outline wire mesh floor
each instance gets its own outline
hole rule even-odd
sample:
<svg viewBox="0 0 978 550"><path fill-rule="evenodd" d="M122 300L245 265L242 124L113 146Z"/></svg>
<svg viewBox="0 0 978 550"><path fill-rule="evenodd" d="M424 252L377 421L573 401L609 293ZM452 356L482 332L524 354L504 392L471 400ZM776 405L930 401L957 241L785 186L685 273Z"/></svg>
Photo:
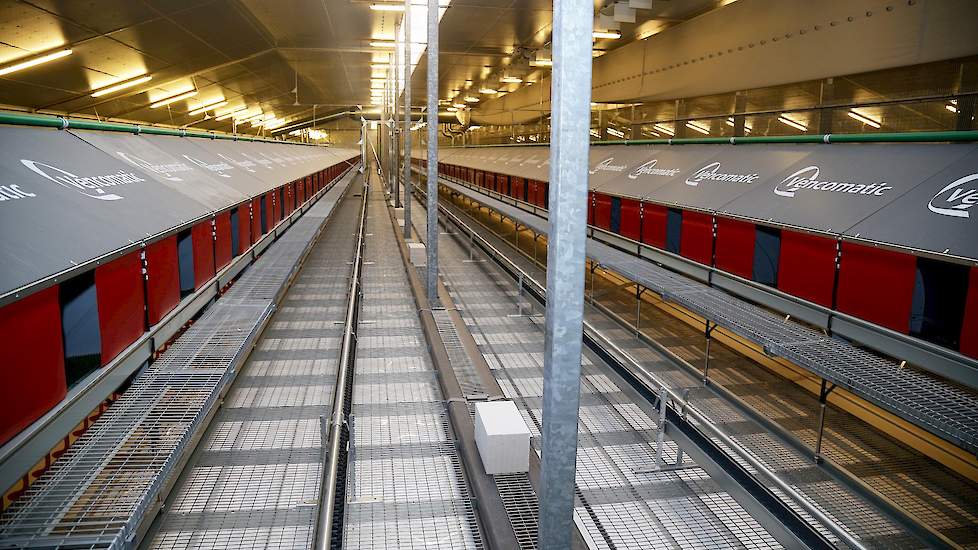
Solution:
<svg viewBox="0 0 978 550"><path fill-rule="evenodd" d="M379 185L371 190L366 227L367 237L362 275L365 292L362 302L353 384L352 414L343 539L343 547L363 549L482 549L483 541L457 450L452 439L446 406L427 349L417 312Z"/></svg>
<svg viewBox="0 0 978 550"><path fill-rule="evenodd" d="M256 291L250 281L261 279L274 282L280 289L299 260L305 246L315 235L351 176L346 176L343 181L325 193L309 211L320 215L300 218L288 231L289 238L275 242L242 276L226 296L213 305L175 342L161 358L137 376L128 390L0 517L0 547L30 548L35 547L112 548L130 546L147 509L153 505L164 485L177 474L175 470L196 438L262 325L274 308L269 295Z"/></svg>

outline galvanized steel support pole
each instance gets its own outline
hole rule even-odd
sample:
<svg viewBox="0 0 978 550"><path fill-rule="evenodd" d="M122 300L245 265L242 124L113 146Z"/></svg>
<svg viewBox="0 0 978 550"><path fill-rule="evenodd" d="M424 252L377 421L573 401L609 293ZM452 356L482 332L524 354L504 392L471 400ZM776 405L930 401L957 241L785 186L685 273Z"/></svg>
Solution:
<svg viewBox="0 0 978 550"><path fill-rule="evenodd" d="M550 188L549 192L551 229L547 265L547 285L542 442L543 448L539 500L539 547L546 550L570 548L574 525L573 516L579 407L584 289L586 206L590 111L593 1L587 0L555 0L553 11L553 48Z"/></svg>
<svg viewBox="0 0 978 550"><path fill-rule="evenodd" d="M390 168L389 176L394 195L395 208L401 208L401 202L400 189L398 184L399 174L398 164L399 154L399 140L397 134L398 108L397 110L398 100L397 88L398 76L398 63L397 56L393 54L389 54L389 62L388 69L391 76L391 114L389 130L391 137L391 146Z"/></svg>
<svg viewBox="0 0 978 550"><path fill-rule="evenodd" d="M411 10L411 0L404 0L405 9L402 23L404 30L404 59L403 76L404 114L403 130L404 138L404 161L403 174L404 196L403 206L404 210L404 239L411 239L411 203L413 187L411 183L411 156L412 152L411 141L411 56L411 26L410 22Z"/></svg>
<svg viewBox="0 0 978 550"><path fill-rule="evenodd" d="M438 258L438 107L439 7L439 0L428 0L427 15L427 191L427 266L426 289L429 306L433 307L439 303L437 295Z"/></svg>

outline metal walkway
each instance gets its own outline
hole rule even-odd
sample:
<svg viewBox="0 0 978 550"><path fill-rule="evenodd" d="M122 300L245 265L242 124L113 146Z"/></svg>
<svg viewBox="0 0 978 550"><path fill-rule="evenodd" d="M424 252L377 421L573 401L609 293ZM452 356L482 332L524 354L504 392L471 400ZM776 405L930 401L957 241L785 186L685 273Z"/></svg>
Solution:
<svg viewBox="0 0 978 550"><path fill-rule="evenodd" d="M783 475L822 510L834 517L871 546L896 547L921 547L921 542L878 510L853 490L812 462L811 454L792 448L741 409L713 391L719 383L762 416L811 446L814 442L817 419L816 397L794 384L724 346L715 344L711 353L714 359L710 387L704 387L698 373L681 367L635 335L635 329L618 324L601 311L588 306L585 318L629 353L639 364L678 391L689 391L689 400L766 465ZM823 453L869 487L915 517L922 524L966 548L978 545L978 509L974 501L975 484L877 431L860 420L844 412L833 410L828 418ZM698 365L703 359L704 334L656 308L642 308L642 332L682 359ZM599 288L603 303L625 319L635 319L634 291L607 284ZM526 271L542 279L544 271L523 255L515 254L511 257ZM532 257L530 239L525 239L523 250ZM513 242L497 240L502 250Z"/></svg>
<svg viewBox="0 0 978 550"><path fill-rule="evenodd" d="M648 404L587 350L583 360L576 490L575 521L590 549L707 548L780 548L778 541L710 475L679 448L666 432L663 447L664 466L655 464L659 420ZM526 297L518 296L507 275L481 259L470 259L469 252L453 239L443 238L440 245L442 277L506 398L514 400L531 430L531 446L539 455L542 415L544 319ZM536 540L521 538L527 548L534 548ZM502 487L508 486L506 476L495 476Z"/></svg>
<svg viewBox="0 0 978 550"><path fill-rule="evenodd" d="M189 461L144 546L151 549L168 550L196 548L309 549L317 507L321 460L320 415L327 414L331 405L351 267L354 241L350 236L358 217L349 194L340 204L321 239L310 252L295 282L291 285ZM354 181L349 193L356 193L361 185Z"/></svg>
<svg viewBox="0 0 978 550"><path fill-rule="evenodd" d="M209 308L162 357L137 376L131 386L67 452L0 518L0 546L21 548L63 546L74 548L119 548L132 546L142 533L145 514L154 510L199 436L204 425L274 309L275 300L297 268L353 175L349 172L298 219L242 276L226 295ZM230 449L239 436L257 438L239 432L240 427L229 425L222 444ZM239 521L242 542L248 539L250 521L242 516ZM220 472L215 477L199 476L196 483L220 483ZM198 546L197 542L175 538L171 546ZM262 497L252 488L238 496L244 499ZM190 508L201 503L193 500L183 503ZM279 439L290 437L288 433L275 434Z"/></svg>
<svg viewBox="0 0 978 550"><path fill-rule="evenodd" d="M587 244L588 257L673 302L763 347L769 354L782 357L886 410L891 412L972 453L978 453L978 395L914 369L902 369L898 363L793 322L788 322L772 313L715 289L673 273L648 261L589 238ZM544 235L549 232L549 223L545 220L461 184L442 178L442 184Z"/></svg>
<svg viewBox="0 0 978 550"><path fill-rule="evenodd" d="M361 308L353 383L350 447L348 457L343 547L363 549L476 549L484 546L458 453L453 442L446 408L426 344L380 184L371 185L363 270L364 295Z"/></svg>

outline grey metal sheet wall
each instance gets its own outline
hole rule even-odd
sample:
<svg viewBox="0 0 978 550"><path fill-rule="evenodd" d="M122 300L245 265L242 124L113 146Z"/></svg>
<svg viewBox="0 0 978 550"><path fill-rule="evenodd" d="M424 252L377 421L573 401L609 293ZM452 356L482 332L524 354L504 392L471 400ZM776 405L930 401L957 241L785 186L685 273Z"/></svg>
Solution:
<svg viewBox="0 0 978 550"><path fill-rule="evenodd" d="M625 165L625 169L616 173L614 177L597 184L592 176L592 189L604 193L635 198L645 198L651 196L661 187L675 180L680 180L680 176L698 167L705 165L721 151L715 146L704 146L692 145L679 147L665 146L611 146L591 149L604 153L596 161L592 161L590 172L599 172L607 168L600 163L606 163L613 166Z"/></svg>

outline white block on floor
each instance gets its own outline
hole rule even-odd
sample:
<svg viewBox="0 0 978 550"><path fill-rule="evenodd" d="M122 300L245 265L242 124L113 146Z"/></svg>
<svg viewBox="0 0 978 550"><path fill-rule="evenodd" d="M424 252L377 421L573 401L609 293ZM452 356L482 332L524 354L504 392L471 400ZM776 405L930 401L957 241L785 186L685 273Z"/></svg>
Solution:
<svg viewBox="0 0 978 550"><path fill-rule="evenodd" d="M425 244L418 242L409 242L407 243L409 250L409 260L415 267L426 266L426 255Z"/></svg>
<svg viewBox="0 0 978 550"><path fill-rule="evenodd" d="M394 208L394 211L395 219L399 220L403 220L404 218L404 211L403 207L399 208Z"/></svg>
<svg viewBox="0 0 978 550"><path fill-rule="evenodd" d="M530 431L513 401L495 401L475 403L475 435L477 447L487 474L497 474L527 472L529 468Z"/></svg>

